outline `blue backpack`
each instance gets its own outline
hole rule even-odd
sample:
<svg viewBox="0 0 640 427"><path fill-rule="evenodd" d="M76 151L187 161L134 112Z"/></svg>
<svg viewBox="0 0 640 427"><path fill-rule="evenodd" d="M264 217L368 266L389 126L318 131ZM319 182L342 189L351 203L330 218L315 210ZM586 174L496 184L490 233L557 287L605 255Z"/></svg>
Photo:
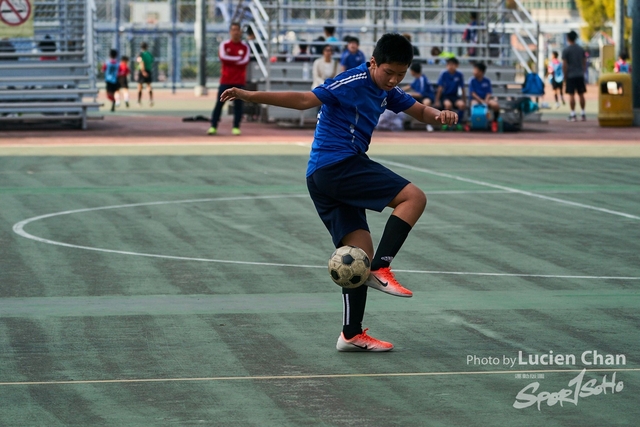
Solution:
<svg viewBox="0 0 640 427"><path fill-rule="evenodd" d="M630 68L628 63L626 63L622 64L618 62L619 70L620 73L630 73Z"/></svg>
<svg viewBox="0 0 640 427"><path fill-rule="evenodd" d="M535 73L528 73L525 78L525 81L522 89L522 93L528 95L534 95L538 96L540 95L544 95L545 91L544 90L544 84L541 78Z"/></svg>

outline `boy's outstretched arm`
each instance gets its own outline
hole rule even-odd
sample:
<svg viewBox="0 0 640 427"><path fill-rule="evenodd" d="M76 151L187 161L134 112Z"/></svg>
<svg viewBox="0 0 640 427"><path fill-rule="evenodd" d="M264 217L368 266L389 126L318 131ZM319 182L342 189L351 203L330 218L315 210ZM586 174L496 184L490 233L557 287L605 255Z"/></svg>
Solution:
<svg viewBox="0 0 640 427"><path fill-rule="evenodd" d="M311 92L277 92L255 91L248 91L237 88L230 88L223 92L220 99L223 102L233 100L237 98L246 101L259 104L264 104L300 110L304 110L319 106L323 103Z"/></svg>
<svg viewBox="0 0 640 427"><path fill-rule="evenodd" d="M444 110L438 110L434 108L426 106L416 101L411 107L404 111L405 113L418 120L424 123L435 125L445 124L448 125L453 125L458 123L458 115L452 111Z"/></svg>

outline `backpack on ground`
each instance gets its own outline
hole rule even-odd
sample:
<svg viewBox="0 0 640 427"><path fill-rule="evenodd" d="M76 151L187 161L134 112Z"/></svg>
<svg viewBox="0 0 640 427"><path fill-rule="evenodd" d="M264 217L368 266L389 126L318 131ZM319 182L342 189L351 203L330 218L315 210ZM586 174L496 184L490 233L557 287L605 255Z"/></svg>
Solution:
<svg viewBox="0 0 640 427"><path fill-rule="evenodd" d="M545 94L544 83L540 77L535 73L528 73L525 78L525 82L523 84L522 93L526 95L531 95L540 96Z"/></svg>

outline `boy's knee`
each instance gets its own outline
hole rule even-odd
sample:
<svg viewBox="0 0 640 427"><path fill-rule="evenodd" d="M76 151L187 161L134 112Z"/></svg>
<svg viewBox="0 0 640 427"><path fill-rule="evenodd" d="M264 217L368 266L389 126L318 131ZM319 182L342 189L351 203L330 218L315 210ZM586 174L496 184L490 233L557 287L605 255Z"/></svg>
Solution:
<svg viewBox="0 0 640 427"><path fill-rule="evenodd" d="M411 183L407 188L408 192L408 199L412 201L418 209L424 210L426 206L427 202L427 198L425 193L421 189Z"/></svg>
<svg viewBox="0 0 640 427"><path fill-rule="evenodd" d="M423 211L426 207L427 203L427 197L425 193L422 190L418 189L418 195L417 200Z"/></svg>

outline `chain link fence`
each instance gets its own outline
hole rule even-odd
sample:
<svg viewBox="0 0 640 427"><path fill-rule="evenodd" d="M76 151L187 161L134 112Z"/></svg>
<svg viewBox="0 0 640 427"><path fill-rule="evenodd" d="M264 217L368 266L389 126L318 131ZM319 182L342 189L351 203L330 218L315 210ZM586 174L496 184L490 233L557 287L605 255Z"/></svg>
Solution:
<svg viewBox="0 0 640 427"><path fill-rule="evenodd" d="M128 56L132 62L132 74L135 70L135 58L141 52L140 44L146 41L149 50L155 57L153 76L161 86L188 86L195 82L197 71L197 54L194 36L194 26L196 15L196 0L162 0L158 1L142 0L95 0L96 8L96 47L97 67L100 72L101 65L108 57L109 49L116 48L121 56ZM221 1L209 0L206 5L207 15L207 30L206 43L208 64L207 71L208 78L217 78L220 74L220 64L218 58L218 48L221 41L228 37L228 22L236 4L231 1Z"/></svg>

